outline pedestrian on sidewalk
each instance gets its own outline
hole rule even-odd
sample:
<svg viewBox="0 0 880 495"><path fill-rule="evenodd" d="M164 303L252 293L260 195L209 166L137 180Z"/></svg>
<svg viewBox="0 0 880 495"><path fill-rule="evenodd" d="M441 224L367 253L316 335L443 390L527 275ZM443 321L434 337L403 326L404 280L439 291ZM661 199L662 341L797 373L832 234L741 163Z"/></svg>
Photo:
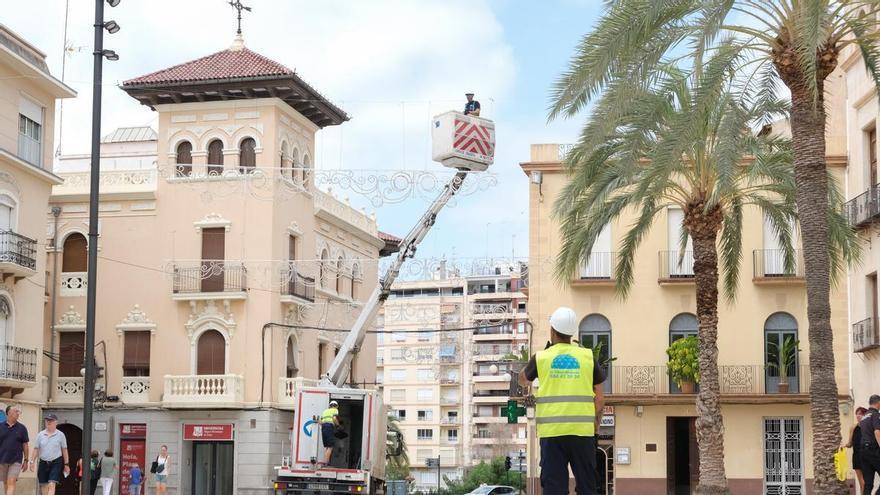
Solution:
<svg viewBox="0 0 880 495"><path fill-rule="evenodd" d="M28 467L29 451L29 441L27 428L22 423L18 422L21 412L20 406L15 405L6 406L6 420L0 427L0 479L4 484L6 495L14 495L16 483L22 470L26 471Z"/></svg>
<svg viewBox="0 0 880 495"><path fill-rule="evenodd" d="M62 477L69 475L70 471L67 442L64 433L57 429L57 416L53 414L48 414L44 417L45 429L39 432L36 441L33 455L29 462L30 470L34 471L36 469L38 481L43 495L54 495L57 485L61 483ZM39 466L35 469L35 463L38 459Z"/></svg>
<svg viewBox="0 0 880 495"><path fill-rule="evenodd" d="M94 495L96 491L98 482L101 475L101 464L100 453L94 449L90 451L89 465L90 475L90 480L89 495Z"/></svg>
<svg viewBox="0 0 880 495"><path fill-rule="evenodd" d="M143 476L143 472L140 468L137 463L133 463L129 470L129 495L141 495L141 487Z"/></svg>
<svg viewBox="0 0 880 495"><path fill-rule="evenodd" d="M170 472L171 461L168 453L168 449L166 445L162 445L159 454L153 462L151 468L151 473L154 474L156 482L156 495L164 495L167 491L167 479Z"/></svg>
<svg viewBox="0 0 880 495"><path fill-rule="evenodd" d="M111 495L112 491L112 487L117 474L116 472L117 468L117 460L113 457L113 453L112 449L107 449L104 454L104 457L101 461L101 482L103 490L103 495Z"/></svg>
<svg viewBox="0 0 880 495"><path fill-rule="evenodd" d="M575 477L577 495L598 495L597 448L596 434L604 401L603 383L606 377L591 350L570 342L579 330L575 311L566 307L560 307L550 316L550 341L545 349L533 355L524 370L519 373L519 384L525 387L535 379L539 379L539 388L535 393L537 433L540 444L541 483L544 495L569 495L569 465Z"/></svg>
<svg viewBox="0 0 880 495"><path fill-rule="evenodd" d="M844 446L847 448L852 448L852 467L856 475L858 484L856 493L860 493L864 486L864 477L862 471L861 448L862 448L861 433L859 423L864 417L868 410L863 407L857 407L855 413L857 422L851 429L848 443Z"/></svg>
<svg viewBox="0 0 880 495"><path fill-rule="evenodd" d="M874 395L869 398L869 409L859 424L862 448L860 454L862 465L862 473L864 478L863 495L873 495L873 491L875 480L875 475L880 473L880 395Z"/></svg>

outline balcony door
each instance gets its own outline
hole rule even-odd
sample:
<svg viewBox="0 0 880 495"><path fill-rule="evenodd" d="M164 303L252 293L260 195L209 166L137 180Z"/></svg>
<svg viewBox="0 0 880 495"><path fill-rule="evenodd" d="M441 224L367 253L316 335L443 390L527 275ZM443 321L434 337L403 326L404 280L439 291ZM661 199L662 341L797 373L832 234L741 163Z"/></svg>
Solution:
<svg viewBox="0 0 880 495"><path fill-rule="evenodd" d="M790 314L779 312L772 315L765 321L765 380L767 393L777 393L784 374L787 378L790 393L799 393L799 352L794 352L793 358L783 371L783 360L782 350L786 339L798 340L798 329L796 320Z"/></svg>
<svg viewBox="0 0 880 495"><path fill-rule="evenodd" d="M226 374L226 343L225 339L221 333L215 330L207 330L199 338L197 346L197 369L196 371L198 375L222 375Z"/></svg>
<svg viewBox="0 0 880 495"><path fill-rule="evenodd" d="M780 276L791 275L798 272L796 265L793 273L785 269L785 258L782 244L772 222L765 213L763 221L763 275L769 277L776 277ZM790 222L789 229L793 245L796 245L797 233L797 227L794 222ZM795 263L798 262L796 256Z"/></svg>
<svg viewBox="0 0 880 495"><path fill-rule="evenodd" d="M224 272L223 261L225 258L225 228L206 228L202 230L201 283L201 292L222 292L224 289Z"/></svg>
<svg viewBox="0 0 880 495"><path fill-rule="evenodd" d="M696 315L689 313L680 313L671 320L669 328L669 343L671 344L680 339L691 336L698 336L698 321ZM669 383L670 393L681 393L681 389L670 376ZM695 392L699 390L699 384L695 384Z"/></svg>
<svg viewBox="0 0 880 495"><path fill-rule="evenodd" d="M610 362L612 347L611 325L607 318L599 314L590 314L581 321L579 327L579 336L580 342L583 347L592 349L594 353L593 359L598 362L601 368L605 371L606 379L603 383L603 389L605 393L611 393L611 369Z"/></svg>
<svg viewBox="0 0 880 495"><path fill-rule="evenodd" d="M10 197L4 194L0 194L0 232L10 231L14 229L13 220L13 209L15 204Z"/></svg>
<svg viewBox="0 0 880 495"><path fill-rule="evenodd" d="M691 238L688 236L683 257L680 252L681 237L684 235L684 215L683 210L676 208L670 208L667 210L668 218L668 249L669 253L668 262L668 273L671 278L693 276L693 250ZM679 264L680 257L683 261Z"/></svg>
<svg viewBox="0 0 880 495"><path fill-rule="evenodd" d="M606 224L593 244L590 257L585 260L581 268L580 278L585 280L600 279L607 279L611 278L612 269L611 240L610 225Z"/></svg>

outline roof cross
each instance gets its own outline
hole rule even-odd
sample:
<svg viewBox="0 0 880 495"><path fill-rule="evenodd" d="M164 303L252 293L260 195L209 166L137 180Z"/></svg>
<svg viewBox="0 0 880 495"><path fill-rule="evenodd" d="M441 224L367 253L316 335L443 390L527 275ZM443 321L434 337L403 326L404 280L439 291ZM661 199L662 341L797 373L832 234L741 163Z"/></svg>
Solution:
<svg viewBox="0 0 880 495"><path fill-rule="evenodd" d="M233 1L229 0L228 4L237 10L237 34L240 35L242 34L241 27L242 14L242 10L250 12L252 11L251 7L246 6L241 3L241 0L237 0Z"/></svg>

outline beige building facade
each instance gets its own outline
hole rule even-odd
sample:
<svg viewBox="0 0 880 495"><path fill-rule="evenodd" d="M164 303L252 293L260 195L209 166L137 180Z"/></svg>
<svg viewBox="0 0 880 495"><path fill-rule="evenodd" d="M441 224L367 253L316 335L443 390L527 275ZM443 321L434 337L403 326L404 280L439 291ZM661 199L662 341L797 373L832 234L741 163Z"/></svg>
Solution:
<svg viewBox="0 0 880 495"><path fill-rule="evenodd" d="M879 304L877 272L880 267L880 249L877 245L880 222L880 178L878 172L877 122L880 111L874 82L864 69L864 62L858 50L850 49L845 52L841 66L846 75L846 87L847 97L845 109L849 163L846 180L846 192L848 200L845 211L862 241L863 257L858 265L850 267L849 278L849 302L851 347L850 362L852 378L852 394L855 405L866 407L870 395L879 393L878 380L880 376L880 330L878 326L878 308Z"/></svg>
<svg viewBox="0 0 880 495"><path fill-rule="evenodd" d="M532 352L548 339L548 317L559 305L574 308L580 320L579 341L589 347L603 346L599 360L615 359L605 365L608 377L605 383L606 408L599 434L598 463L603 492L651 494L687 493L696 487L698 468L695 431L695 395L684 393L668 377L666 349L674 340L698 333L691 253L684 253L684 265L677 265L682 212L670 207L660 214L635 256L633 288L625 301L615 293L615 251L633 218L624 215L604 231L576 278L559 284L554 277L554 262L560 246L559 228L550 211L567 178L561 164L568 147L554 144L532 144L530 161L520 164L530 181L529 314L535 325ZM777 241L757 208L745 211L740 285L735 306L719 302L718 348L725 435L726 471L733 493L809 493L812 475L811 451L809 351L803 267L800 262L795 273L785 273ZM841 419L845 429L852 420L849 392L846 285L842 281L832 293L832 319ZM788 368L788 391L780 390L779 358L772 345L790 336L801 341L796 364ZM829 147L829 168L842 182L847 161L842 136L832 136ZM530 493L539 493L539 446L534 434L534 419L529 420Z"/></svg>
<svg viewBox="0 0 880 495"><path fill-rule="evenodd" d="M377 380L382 383L385 403L391 415L396 417L406 440L412 475L418 490L432 490L445 485L445 478L459 479L469 467L499 456L510 456L515 467L525 458L526 436L525 417L516 425L509 425L501 410L509 399L511 375L520 369L514 362L528 346L528 316L520 268L510 271L506 268L476 276L441 275L432 280L404 281L395 284L377 325L380 330L377 359ZM428 459L438 459L440 468L426 466Z"/></svg>
<svg viewBox="0 0 880 495"><path fill-rule="evenodd" d="M22 409L21 421L28 429L32 440L42 427L40 408L44 399L44 386L41 370L44 363L42 330L45 300L46 242L45 218L51 187L62 181L53 171L53 146L56 99L75 97L75 92L51 75L45 61L45 54L0 23L0 109L0 203L0 324L0 409L17 403ZM18 483L18 493L35 493L35 477L27 472Z"/></svg>
<svg viewBox="0 0 880 495"><path fill-rule="evenodd" d="M274 469L289 452L295 392L327 372L339 346L377 281L378 258L387 246L378 233L375 217L315 188L312 179L316 135L324 126L342 124L349 117L290 70L244 47L239 38L230 49L125 82L122 89L158 113L158 129L130 128L110 132L103 141L99 222L96 359L103 372L98 385L94 446L119 451L122 463L149 463L166 444L171 455L169 493L266 494ZM86 287L89 174L74 155L61 161L69 168L52 192L51 203L62 208L59 218L39 218L39 227L56 233L47 252L58 272L50 272L50 296L59 310L46 327L46 345L56 359L45 368L50 386L48 410L58 414L64 431L75 441L81 434ZM369 335L353 362L350 381L375 382L375 337Z"/></svg>

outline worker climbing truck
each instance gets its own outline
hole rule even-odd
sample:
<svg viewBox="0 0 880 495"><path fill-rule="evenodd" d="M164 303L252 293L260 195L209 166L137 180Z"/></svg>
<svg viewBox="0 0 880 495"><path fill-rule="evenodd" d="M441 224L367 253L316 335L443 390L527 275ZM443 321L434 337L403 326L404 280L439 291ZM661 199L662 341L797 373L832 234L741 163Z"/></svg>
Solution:
<svg viewBox="0 0 880 495"><path fill-rule="evenodd" d="M438 115L432 119L433 160L457 171L437 198L401 242L396 256L365 304L329 369L317 386L300 387L294 398L295 406L289 453L284 455L272 484L276 495L308 494L313 495L362 493L376 495L385 493L385 478L386 446L390 446L388 455L399 455L400 438L391 437L386 429L386 415L381 392L371 389L345 387L354 354L359 351L368 330L373 324L379 310L387 298L404 262L415 255L417 247L433 226L439 213L460 190L469 173L484 171L494 162L495 130L492 120L469 116L453 111ZM321 416L332 400L338 404L340 426L329 465L324 463L324 447L321 432Z"/></svg>

